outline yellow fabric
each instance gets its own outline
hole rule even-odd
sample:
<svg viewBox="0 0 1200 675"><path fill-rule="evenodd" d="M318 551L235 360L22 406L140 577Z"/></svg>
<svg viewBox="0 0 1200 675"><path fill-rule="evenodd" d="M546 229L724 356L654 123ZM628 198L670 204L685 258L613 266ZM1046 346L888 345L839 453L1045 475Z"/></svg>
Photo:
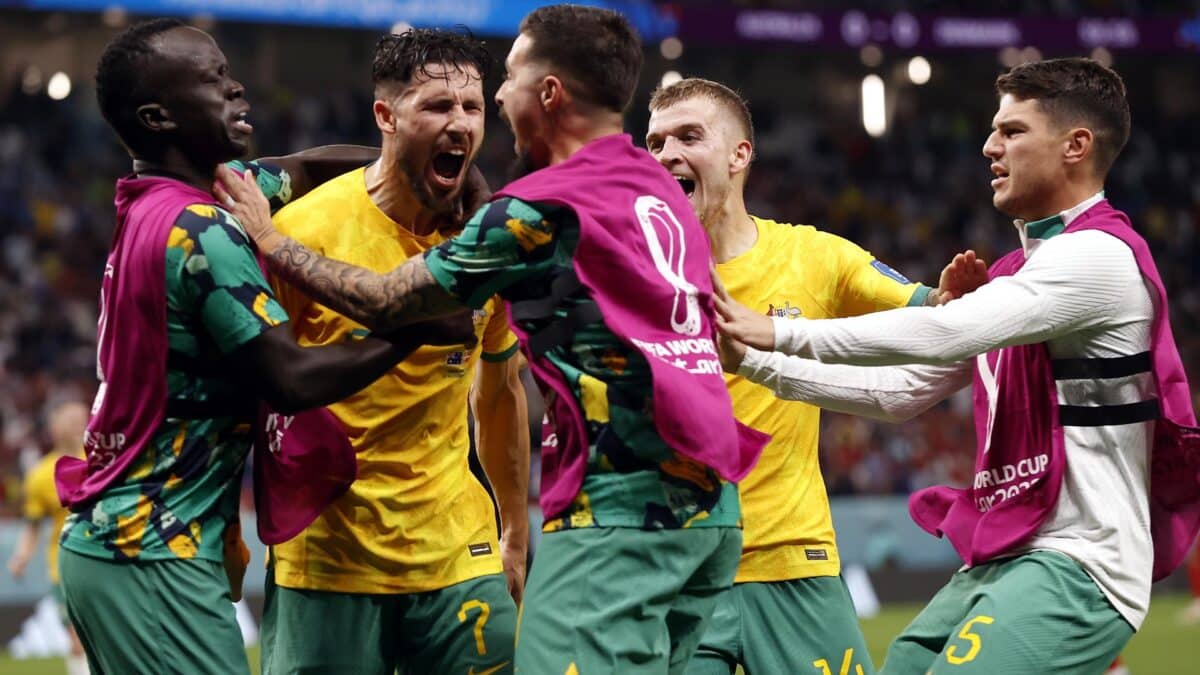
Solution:
<svg viewBox="0 0 1200 675"><path fill-rule="evenodd" d="M440 589L469 579L502 571L492 501L468 468L467 400L481 352L501 355L516 345L501 304L494 298L474 314L478 343L471 351L453 347L422 347L375 383L329 409L345 424L358 457L358 480L312 525L291 541L275 547L276 582L283 587L358 593L414 593ZM331 181L280 211L274 218L277 229L321 254L380 272L391 271L407 259L445 240L441 234L419 237L393 222L369 199L362 168ZM335 343L366 332L364 327L315 302L276 279L271 280L279 300L291 318L292 332L303 345Z"/></svg>
<svg viewBox="0 0 1200 675"><path fill-rule="evenodd" d="M23 485L24 500L23 509L23 516L30 521L40 521L46 518L52 518L53 524L48 540L46 555L48 570L48 576L51 582L57 584L59 580L57 561L59 536L68 512L61 504L58 497L54 477L54 467L58 459L65 455L61 453L53 452L41 458L25 477Z"/></svg>
<svg viewBox="0 0 1200 675"><path fill-rule="evenodd" d="M819 409L804 403L780 400L768 389L737 376L726 376L736 416L743 423L773 435L757 466L739 485L744 523L743 553L735 582L768 582L840 574L840 564L828 499L818 460ZM920 284L901 284L870 265L875 258L851 242L808 226L792 226L754 217L759 236L752 249L716 268L730 295L753 310L774 316L818 318L842 317L906 305Z"/></svg>

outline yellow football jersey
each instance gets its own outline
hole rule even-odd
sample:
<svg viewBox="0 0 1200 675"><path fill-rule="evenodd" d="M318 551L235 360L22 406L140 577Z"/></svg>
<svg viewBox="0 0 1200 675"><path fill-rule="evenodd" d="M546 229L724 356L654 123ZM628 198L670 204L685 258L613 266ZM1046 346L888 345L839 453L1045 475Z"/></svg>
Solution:
<svg viewBox="0 0 1200 675"><path fill-rule="evenodd" d="M468 395L479 359L503 360L515 353L517 343L499 301L494 298L474 314L478 344L474 347L422 347L370 386L329 408L346 426L358 458L358 478L346 493L295 539L273 548L277 583L283 587L370 594L422 592L439 589L479 576L501 572L493 504L484 488L469 470ZM367 193L363 168L333 179L280 211L274 218L277 229L322 255L381 272L390 271L410 257L445 241L441 233L419 238L380 211ZM275 279L271 282L290 318L293 333L302 345L337 343L366 333L366 329Z"/></svg>
<svg viewBox="0 0 1200 675"><path fill-rule="evenodd" d="M819 409L804 403L777 399L769 389L735 376L726 376L736 417L743 423L773 435L754 470L740 484L744 529L743 553L735 582L768 582L840 574L840 564L830 510L818 458ZM923 300L929 289L908 281L852 242L809 226L794 226L754 217L759 233L753 248L716 268L730 295L753 310L777 317L818 319L850 316L903 306L914 300Z"/></svg>
<svg viewBox="0 0 1200 675"><path fill-rule="evenodd" d="M57 460L65 455L58 452L53 452L41 458L25 477L23 485L24 500L23 514L26 519L33 521L40 521L46 518L52 518L53 522L48 541L46 556L48 567L48 575L51 582L57 584L59 580L57 561L58 553L58 542L68 510L61 505L57 493L54 476L54 468Z"/></svg>

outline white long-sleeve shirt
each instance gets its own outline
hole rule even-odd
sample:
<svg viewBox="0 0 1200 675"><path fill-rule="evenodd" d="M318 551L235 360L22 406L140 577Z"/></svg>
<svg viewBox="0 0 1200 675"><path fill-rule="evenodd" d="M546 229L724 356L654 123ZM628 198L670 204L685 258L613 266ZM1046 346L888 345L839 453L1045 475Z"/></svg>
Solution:
<svg viewBox="0 0 1200 675"><path fill-rule="evenodd" d="M892 419L911 417L967 383L975 356L1006 346L1046 342L1051 359L1109 359L1147 352L1154 309L1151 292L1140 274L1131 250L1119 239L1097 230L1060 234L1064 226L1103 197L1098 195L1050 220L1017 224L1027 262L1014 276L999 278L945 306L906 308L845 319L823 320L775 320L776 350L823 362L788 359L750 351L740 373L775 389L781 395L837 410ZM1148 451L1153 437L1153 422L1064 427L1068 466L1056 508L1033 539L1016 552L1053 549L1074 559L1087 571L1121 615L1136 629L1148 610L1153 559L1148 500ZM1059 404L1073 406L1108 406L1140 402L1156 396L1151 374L1144 372L1117 378L1057 380ZM932 365L882 368L856 368L829 364L881 365L908 363Z"/></svg>

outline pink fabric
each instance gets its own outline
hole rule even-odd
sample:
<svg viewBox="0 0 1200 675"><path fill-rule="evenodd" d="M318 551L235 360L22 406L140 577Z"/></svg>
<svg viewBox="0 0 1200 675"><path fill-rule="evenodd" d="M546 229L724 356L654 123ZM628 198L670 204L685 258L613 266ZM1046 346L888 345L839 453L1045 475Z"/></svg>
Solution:
<svg viewBox="0 0 1200 675"><path fill-rule="evenodd" d="M275 413L264 403L262 407L256 436L253 474L258 533L262 542L269 545L280 544L294 537L310 524L332 503L346 491L356 478L357 468L356 455L341 424L329 410L320 408L286 416Z"/></svg>
<svg viewBox="0 0 1200 675"><path fill-rule="evenodd" d="M165 253L169 230L182 210L190 204L214 204L213 196L178 181L156 177L128 178L119 179L116 190L116 229L103 277L98 335L98 376L101 382L84 437L85 460L63 456L56 465L56 485L62 504L75 510L92 501L119 478L152 439L164 415L166 396L167 333L166 328Z"/></svg>
<svg viewBox="0 0 1200 675"><path fill-rule="evenodd" d="M1005 554L1034 535L1056 505L1067 459L1058 414L1057 393L1045 344L1006 348L986 355L987 370L994 374L996 398L989 445L989 414L988 373L977 367L974 391L977 429L976 484L963 490L939 486L917 492L910 500L910 511L917 524L934 535L948 537L966 564L975 565ZM1162 579L1179 566L1200 529L1200 440L1187 382L1170 327L1166 292L1147 245L1123 214L1103 200L1075 219L1065 231L1101 230L1122 240L1132 250L1142 275L1154 289L1155 311L1151 334L1153 372L1161 408L1150 457L1150 517L1155 555L1153 579ZM990 271L991 278L1015 274L1026 261L1022 251L1015 251L995 263ZM983 485L980 476L991 476L993 485Z"/></svg>
<svg viewBox="0 0 1200 675"><path fill-rule="evenodd" d="M769 437L735 421L716 352L714 313L709 270L711 255L707 237L676 180L646 152L633 146L630 136L621 134L593 140L565 162L538 171L503 188L494 198L512 196L525 201L560 204L571 208L580 221L580 240L573 261L575 272L601 310L606 327L645 356L652 370L654 419L658 433L676 452L710 467L727 480L740 480L752 469ZM588 444L584 416L561 373L544 358L527 353L532 370L544 388L555 392L548 405L556 429L557 447L543 455L542 509L548 518L559 514L577 494L585 473ZM515 324L514 329L525 346L528 336Z"/></svg>
<svg viewBox="0 0 1200 675"><path fill-rule="evenodd" d="M169 178L146 177L120 179L116 193L117 224L103 282L98 339L100 389L85 434L86 460L63 456L56 465L56 486L62 504L77 511L94 501L115 482L152 440L165 415L167 360L165 258L168 234L183 209L192 204L216 204L210 194ZM267 544L281 543L307 527L355 479L356 463L353 449L337 420L325 409L307 411L279 423L264 403L255 434L257 448L254 473L259 536Z"/></svg>

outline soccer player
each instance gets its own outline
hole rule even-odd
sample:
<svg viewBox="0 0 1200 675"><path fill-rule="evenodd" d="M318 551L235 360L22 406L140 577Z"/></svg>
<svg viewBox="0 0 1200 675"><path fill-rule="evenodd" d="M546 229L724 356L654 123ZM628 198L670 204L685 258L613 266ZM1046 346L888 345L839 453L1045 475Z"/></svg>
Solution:
<svg viewBox="0 0 1200 675"><path fill-rule="evenodd" d="M225 539L235 531L241 479L259 398L283 414L338 401L373 381L426 340L457 345L472 334L457 319L414 328L391 341L375 337L307 349L296 343L239 223L207 193L217 166L244 153L251 131L243 86L232 78L226 59L209 35L174 20L157 20L132 26L105 47L95 74L100 110L134 159L133 174L117 182L117 223L102 285L98 339L99 388L84 438L87 464L61 459L55 473L61 499L71 510L61 535L59 561L66 606L95 673L249 673L231 598L234 577L226 573Z"/></svg>
<svg viewBox="0 0 1200 675"><path fill-rule="evenodd" d="M63 623L69 635L70 645L66 661L68 675L85 675L89 672L85 653L77 635L67 616L58 573L58 537L68 512L59 502L54 481L54 466L60 457L81 455L82 440L88 417L87 406L77 402L68 402L55 407L49 416L48 428L53 447L26 475L23 486L25 523L7 567L14 578L21 579L36 549L44 521L50 519L53 525L46 550L48 574Z"/></svg>
<svg viewBox="0 0 1200 675"><path fill-rule="evenodd" d="M770 390L733 374L726 377L736 417L742 422L773 436L757 466L739 485L745 526L742 556L733 588L719 599L710 627L688 669L688 673L731 673L739 663L752 673L801 673L821 663L833 672L875 672L847 589L841 578L833 524L818 459L819 408L775 398ZM948 267L939 291L909 281L850 241L808 226L795 226L749 215L742 197L754 152L753 122L746 103L726 85L691 77L656 91L651 100L646 148L680 181L711 241L718 275L731 296L760 314L784 319L851 316L909 305L936 304L944 297L948 300L987 280L981 261L974 279L956 277L954 266ZM962 289L954 283L974 283Z"/></svg>
<svg viewBox="0 0 1200 675"><path fill-rule="evenodd" d="M526 588L515 658L518 673L681 673L697 644L717 597L732 581L741 547L740 516L735 483L753 466L765 438L735 422L712 343L708 242L676 180L622 131L623 114L634 92L642 59L640 41L627 21L614 11L559 4L541 8L526 16L506 61L507 76L495 99L514 133L521 162L533 172L507 186L470 220L463 233L384 275L323 258L273 230L254 184L222 172L229 206L247 220L274 273L360 323L385 327L467 306L481 308L498 292L510 305L511 323L550 404L558 445L543 449L542 507L546 518L545 533Z"/></svg>
<svg viewBox="0 0 1200 675"><path fill-rule="evenodd" d="M529 442L525 394L518 375L517 345L499 299L489 299L473 312L477 344L422 348L367 388L329 408L348 430L358 458L358 479L315 523L289 542L271 548L274 564L263 636L263 671L269 675L316 672L331 674L511 672L517 605L523 587L528 538ZM380 160L327 182L275 214L278 231L330 257L384 273L446 240L445 223L454 221L468 171L483 141L485 103L482 84L490 60L483 44L468 35L440 30L414 30L378 40L373 66L375 120L383 136ZM301 345L336 344L367 330L277 279L271 281ZM473 391L478 452L499 504L504 536L498 540L491 498L469 469L468 394Z"/></svg>
<svg viewBox="0 0 1200 675"><path fill-rule="evenodd" d="M1195 425L1187 383L1170 330L1166 295L1145 242L1103 197L1104 178L1128 137L1130 121L1124 85L1117 74L1089 59L1060 59L1020 65L998 78L999 107L982 153L991 161L995 207L1014 218L1022 247L992 265L990 283L944 307L899 309L850 319L783 321L765 318L725 298L718 301L729 335L756 349L775 349L805 358L755 352L726 341L725 363L788 397L850 412L905 419L974 380L978 445L974 483L966 489L932 488L913 495L909 509L923 529L948 537L966 564L889 647L884 673L1101 673L1141 624L1149 607L1151 583L1179 565L1197 528L1185 516L1195 499L1173 504L1180 494L1194 494L1195 466L1176 475L1156 471L1151 482L1150 452L1167 471L1185 458L1188 440L1179 427ZM1177 498L1151 499L1152 485L1173 491ZM927 365L856 368L835 363Z"/></svg>

